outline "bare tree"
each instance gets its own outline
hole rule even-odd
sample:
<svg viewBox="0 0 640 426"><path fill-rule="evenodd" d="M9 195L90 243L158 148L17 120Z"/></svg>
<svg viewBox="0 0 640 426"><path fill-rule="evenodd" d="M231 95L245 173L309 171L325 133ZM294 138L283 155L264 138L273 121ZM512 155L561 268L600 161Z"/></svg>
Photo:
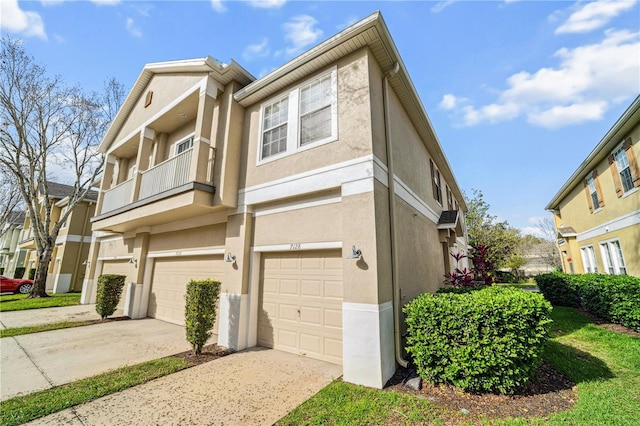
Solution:
<svg viewBox="0 0 640 426"><path fill-rule="evenodd" d="M125 95L122 86L112 79L106 83L107 94L85 93L80 87L66 84L59 76L49 77L45 68L26 53L20 40L2 37L0 57L2 64L0 75L0 165L11 177L24 202L33 231L38 260L33 289L30 297L46 297L45 287L48 268L57 236L61 227L73 209L87 194L102 170L104 159L96 148ZM73 187L68 203L68 207L56 221L51 217L53 202L47 183L52 180L52 169L56 163L64 168L68 178L66 183Z"/></svg>
<svg viewBox="0 0 640 426"><path fill-rule="evenodd" d="M20 207L21 196L13 184L10 175L0 170L0 238L6 230L5 227L13 212Z"/></svg>
<svg viewBox="0 0 640 426"><path fill-rule="evenodd" d="M543 242L537 247L538 255L549 265L551 265L555 268L561 268L561 261L559 249L556 243L557 237L555 226L553 220L548 217L544 217L536 222L535 227L539 230Z"/></svg>

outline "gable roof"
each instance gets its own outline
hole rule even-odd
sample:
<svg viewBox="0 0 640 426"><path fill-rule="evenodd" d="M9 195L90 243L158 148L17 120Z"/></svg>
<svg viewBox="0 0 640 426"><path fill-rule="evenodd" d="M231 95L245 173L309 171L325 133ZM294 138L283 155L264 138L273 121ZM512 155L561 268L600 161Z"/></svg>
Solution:
<svg viewBox="0 0 640 426"><path fill-rule="evenodd" d="M462 211L466 212L467 208L464 198L448 160L421 101L379 10L307 51L266 75L236 92L234 97L241 105L246 106L256 103L304 77L320 69L346 55L367 45L384 72L391 71L397 63L400 70L388 80L398 97L442 175L448 181Z"/></svg>
<svg viewBox="0 0 640 426"><path fill-rule="evenodd" d="M67 185L58 183L57 182L47 181L47 186L50 198L60 200L73 195L75 190L74 186ZM98 197L98 191L89 191L83 200L88 201L96 201Z"/></svg>
<svg viewBox="0 0 640 426"><path fill-rule="evenodd" d="M233 60L228 64L221 63L211 56L202 58L154 63L146 64L133 86L99 145L98 150L103 153L112 143L147 86L155 74L183 73L207 73L218 82L225 85L234 80L244 85L256 80L254 76Z"/></svg>
<svg viewBox="0 0 640 426"><path fill-rule="evenodd" d="M600 162L604 160L617 145L622 142L622 138L632 130L632 128L640 123L640 96L639 94L627 109L604 136L592 151L563 185L545 208L547 210L554 210L558 208L559 204L569 193L576 185L581 184L586 177Z"/></svg>

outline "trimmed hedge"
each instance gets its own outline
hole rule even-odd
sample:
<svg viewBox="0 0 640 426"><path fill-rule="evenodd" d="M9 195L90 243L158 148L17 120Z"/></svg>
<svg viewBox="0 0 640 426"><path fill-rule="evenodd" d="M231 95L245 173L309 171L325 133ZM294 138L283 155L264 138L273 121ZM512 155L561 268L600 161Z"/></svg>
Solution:
<svg viewBox="0 0 640 426"><path fill-rule="evenodd" d="M464 294L422 294L405 306L404 311L407 316L408 333L406 350L412 357L419 375L431 383L449 383L468 391L477 392L494 392L510 394L522 387L532 377L540 363L544 344L548 336L551 306L540 294L530 293L518 289L490 287Z"/></svg>
<svg viewBox="0 0 640 426"><path fill-rule="evenodd" d="M208 339L210 338L212 329L214 325L216 316L216 308L220 292L221 282L209 279L203 280L191 280L187 285L186 294L185 313L186 339L191 344L195 355L199 355Z"/></svg>
<svg viewBox="0 0 640 426"><path fill-rule="evenodd" d="M539 289L547 300L553 305L560 306L577 307L580 305L578 293L573 283L567 279L567 274L559 272L555 272L551 273L536 275L535 280Z"/></svg>
<svg viewBox="0 0 640 426"><path fill-rule="evenodd" d="M103 320L114 313L120 300L126 277L125 275L109 274L103 274L98 277L97 287L96 308L96 312L100 315Z"/></svg>
<svg viewBox="0 0 640 426"><path fill-rule="evenodd" d="M640 278L623 275L589 274L573 274L556 273L539 275L536 280L540 289L548 300L555 305L583 307L589 312L602 318L631 328L640 332ZM571 289L575 296L575 305L567 305L566 300L556 297L557 293L565 291L564 289Z"/></svg>
<svg viewBox="0 0 640 426"><path fill-rule="evenodd" d="M18 279L22 279L26 270L26 268L24 267L16 267L14 273L14 278Z"/></svg>

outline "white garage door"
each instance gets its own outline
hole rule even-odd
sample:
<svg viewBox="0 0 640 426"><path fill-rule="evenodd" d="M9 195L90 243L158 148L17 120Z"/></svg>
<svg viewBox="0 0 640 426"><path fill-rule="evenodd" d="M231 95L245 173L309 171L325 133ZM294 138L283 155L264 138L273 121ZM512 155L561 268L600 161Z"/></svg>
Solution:
<svg viewBox="0 0 640 426"><path fill-rule="evenodd" d="M261 277L258 343L261 345L334 363L342 364L342 310L343 288L342 260L340 251L317 251L315 252L264 253L261 262Z"/></svg>
<svg viewBox="0 0 640 426"><path fill-rule="evenodd" d="M136 266L127 260L117 260L115 261L104 261L101 274L112 274L125 275L125 285L123 289L121 297L117 307L118 310L124 310L125 294L128 283L135 281L137 273Z"/></svg>
<svg viewBox="0 0 640 426"><path fill-rule="evenodd" d="M187 282L192 279L203 279L210 278L216 280L222 280L223 256L195 256L193 257L167 258L156 258L154 267L148 311L148 316L184 326L185 295Z"/></svg>

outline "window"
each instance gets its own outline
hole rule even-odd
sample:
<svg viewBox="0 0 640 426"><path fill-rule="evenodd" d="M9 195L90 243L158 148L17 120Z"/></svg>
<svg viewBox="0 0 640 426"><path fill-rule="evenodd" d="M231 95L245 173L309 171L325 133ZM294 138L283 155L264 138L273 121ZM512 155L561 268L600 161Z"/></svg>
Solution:
<svg viewBox="0 0 640 426"><path fill-rule="evenodd" d="M586 246L581 248L581 252L583 264L584 269L585 273L597 273L598 269L595 254L594 248L591 244L590 246Z"/></svg>
<svg viewBox="0 0 640 426"><path fill-rule="evenodd" d="M619 274L626 275L627 273L621 246L619 240L611 240L600 243L601 251L606 272L609 274Z"/></svg>
<svg viewBox="0 0 640 426"><path fill-rule="evenodd" d="M614 157L620 178L622 186L624 192L630 191L633 187L633 182L629 163L626 152L621 146L614 154Z"/></svg>
<svg viewBox="0 0 640 426"><path fill-rule="evenodd" d="M631 138L627 138L621 145L617 147L609 157L609 163L617 196L622 197L634 189L634 187L640 187L640 170L636 156L632 146Z"/></svg>
<svg viewBox="0 0 640 426"><path fill-rule="evenodd" d="M263 104L261 112L260 149L258 163L282 157L306 149L337 140L337 71L334 69L294 89L285 96L273 101Z"/></svg>
<svg viewBox="0 0 640 426"><path fill-rule="evenodd" d="M175 152L175 156L193 147L193 138L191 137L189 138L176 144Z"/></svg>
<svg viewBox="0 0 640 426"><path fill-rule="evenodd" d="M593 207L594 206L599 206L599 201L596 188L595 185L595 181L593 177L589 177L587 181L591 198Z"/></svg>
<svg viewBox="0 0 640 426"><path fill-rule="evenodd" d="M434 199L440 204L442 204L441 180L439 171L436 167L432 160L430 158L430 166L432 181L432 187Z"/></svg>
<svg viewBox="0 0 640 426"><path fill-rule="evenodd" d="M454 208L452 193L447 184L446 186L447 202L448 210L458 210Z"/></svg>
<svg viewBox="0 0 640 426"><path fill-rule="evenodd" d="M602 196L602 192L599 183L597 170L593 170L585 179L584 184L589 210L592 214L597 211L604 206L604 200Z"/></svg>
<svg viewBox="0 0 640 426"><path fill-rule="evenodd" d="M66 206L61 210L60 217L61 217L66 213L69 208L70 207ZM64 221L61 226L61 229L63 229L67 227L68 223L69 216Z"/></svg>

